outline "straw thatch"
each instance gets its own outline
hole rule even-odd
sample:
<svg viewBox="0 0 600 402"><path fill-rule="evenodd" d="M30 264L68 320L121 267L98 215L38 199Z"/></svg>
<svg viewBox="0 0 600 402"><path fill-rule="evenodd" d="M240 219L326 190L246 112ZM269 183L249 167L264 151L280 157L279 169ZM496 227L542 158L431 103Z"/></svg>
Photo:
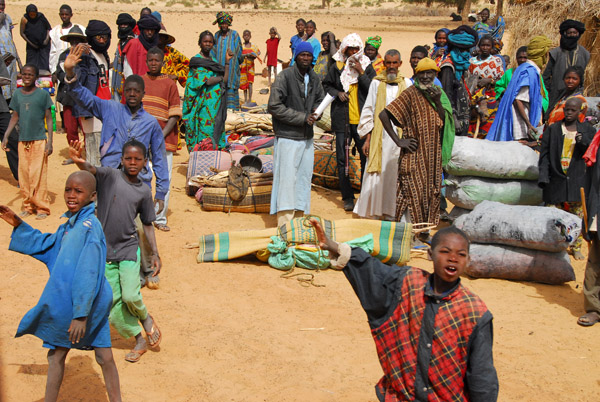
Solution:
<svg viewBox="0 0 600 402"><path fill-rule="evenodd" d="M581 21L586 25L586 31L578 43L583 46L592 54L586 70L585 83L585 95L590 96L595 96L600 93L600 34L600 0L517 0L515 4L507 5L505 16L507 20L507 29L510 33L512 39L507 50L512 59L517 48L526 45L533 36L540 35L545 35L553 41L558 47L560 36L558 30L560 23L566 19L573 19Z"/></svg>

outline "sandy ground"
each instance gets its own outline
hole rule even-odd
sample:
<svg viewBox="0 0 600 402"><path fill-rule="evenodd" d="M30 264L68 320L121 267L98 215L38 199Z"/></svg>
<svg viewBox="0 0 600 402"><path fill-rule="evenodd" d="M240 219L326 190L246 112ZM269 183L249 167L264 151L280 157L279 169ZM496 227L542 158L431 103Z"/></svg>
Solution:
<svg viewBox="0 0 600 402"><path fill-rule="evenodd" d="M133 344L113 333L113 350L119 370L124 400L171 401L376 401L373 386L382 375L365 315L342 273L330 271L316 273L315 282L325 287L303 287L295 279L282 279L279 272L251 258L223 263L196 264L196 250L186 249L185 244L195 242L200 235L223 231L274 227L275 219L268 215L206 212L183 192L188 154L184 149L175 158L169 221L172 232L156 234L164 266L160 291L143 290L144 300L165 334L159 352L148 352L137 365L122 360ZM500 401L595 401L600 390L600 351L597 347L600 327L580 328L575 322L582 309L583 262L575 262L576 281L560 286L492 280L464 280L465 284L481 296L495 316L494 355L500 381ZM3 284L0 288L0 399L7 401L42 401L48 364L40 340L32 336L13 339L19 319L36 303L48 277L43 265L32 259L7 251L11 228L2 226L0 232ZM352 9L336 9L338 14L317 11L288 13L261 11L234 12L234 29L254 28L259 44L263 44L271 25L277 26L283 37L280 59L290 55L285 43L294 32L293 21L299 16L316 20L319 30L334 29L338 37L355 30L363 36L378 33L384 37L383 50L396 46L406 58L414 45L430 42L436 28L446 25L446 18L412 18L360 15ZM90 352L73 351L68 357L60 401L107 401L100 369ZM198 32L212 28L213 12L192 13L180 7L169 13L164 6L158 8L169 31L177 37L176 47L188 55L196 54ZM67 156L65 135L55 136L55 154L50 157L49 187L52 200L52 215L44 221L28 221L43 231L54 231L65 208L61 193L65 178L75 168L59 164ZM141 5L71 2L75 12L74 22L85 23L91 18L100 18L112 23L122 9L135 14ZM350 218L342 209L338 192L312 191L313 213L332 219ZM21 199L2 152L0 156L0 201L18 211ZM58 23L57 11L49 0L37 3L53 25ZM27 3L8 4L7 11L17 22ZM431 270L431 262L417 257L410 263ZM18 46L24 60L24 42L17 37ZM264 87L267 80L257 79L257 88ZM407 62L402 71L408 73Z"/></svg>

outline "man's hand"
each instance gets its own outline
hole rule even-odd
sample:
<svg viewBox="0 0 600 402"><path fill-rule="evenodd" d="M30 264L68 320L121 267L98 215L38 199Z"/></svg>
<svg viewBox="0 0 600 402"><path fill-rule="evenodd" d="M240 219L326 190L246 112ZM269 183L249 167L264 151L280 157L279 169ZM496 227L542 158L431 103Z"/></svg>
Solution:
<svg viewBox="0 0 600 402"><path fill-rule="evenodd" d="M339 91L337 95L339 100L343 102L347 102L349 98L347 93L343 91Z"/></svg>
<svg viewBox="0 0 600 402"><path fill-rule="evenodd" d="M50 156L53 152L53 146L52 142L48 141L45 147L45 151L46 156Z"/></svg>
<svg viewBox="0 0 600 402"><path fill-rule="evenodd" d="M441 88L435 85L431 85L431 86L425 89L425 92L431 97L434 102L437 102L441 100Z"/></svg>
<svg viewBox="0 0 600 402"><path fill-rule="evenodd" d="M11 150L8 147L8 141L9 135L5 135L3 140L2 141L1 145L3 150L6 152L8 152Z"/></svg>
<svg viewBox="0 0 600 402"><path fill-rule="evenodd" d="M311 125L312 126L315 122L317 119L317 115L314 113L308 115L306 120L307 124Z"/></svg>
<svg viewBox="0 0 600 402"><path fill-rule="evenodd" d="M362 147L363 154L366 156L369 156L370 146L370 142L371 134L369 133L366 137L365 141Z"/></svg>
<svg viewBox="0 0 600 402"><path fill-rule="evenodd" d="M416 138L408 138L406 139L400 139L400 143L398 145L401 149L410 153L413 153L417 150L418 146L418 142Z"/></svg>
<svg viewBox="0 0 600 402"><path fill-rule="evenodd" d="M22 219L17 216L14 211L13 211L8 207L4 205L0 205L0 218L1 218L9 224L14 227L18 226L22 223Z"/></svg>
<svg viewBox="0 0 600 402"><path fill-rule="evenodd" d="M85 163L86 161L83 157L82 155L84 150L84 143L78 140L74 140L76 141L72 141L69 145L69 155L70 159L72 159L74 163Z"/></svg>
<svg viewBox="0 0 600 402"><path fill-rule="evenodd" d="M356 71L360 74L363 74L364 72L364 71L360 62L356 61L353 57L348 60L348 64L350 68Z"/></svg>
<svg viewBox="0 0 600 402"><path fill-rule="evenodd" d="M68 330L69 336L69 340L74 344L79 342L83 338L85 334L87 321L87 317L77 318L72 320L70 326Z"/></svg>
<svg viewBox="0 0 600 402"><path fill-rule="evenodd" d="M160 258L157 254L153 254L151 257L151 267L153 270L152 277L153 277L157 276L160 272L162 267L162 263Z"/></svg>
<svg viewBox="0 0 600 402"><path fill-rule="evenodd" d="M64 62L64 69L66 73L67 78L71 78L75 75L74 70L75 66L81 61L81 55L89 52L90 45L81 43L73 47L72 47Z"/></svg>
<svg viewBox="0 0 600 402"><path fill-rule="evenodd" d="M160 214L163 211L164 207L164 200L156 199L155 200L155 206L156 214Z"/></svg>
<svg viewBox="0 0 600 402"><path fill-rule="evenodd" d="M226 62L228 62L234 57L234 53L230 50L227 50L226 55Z"/></svg>

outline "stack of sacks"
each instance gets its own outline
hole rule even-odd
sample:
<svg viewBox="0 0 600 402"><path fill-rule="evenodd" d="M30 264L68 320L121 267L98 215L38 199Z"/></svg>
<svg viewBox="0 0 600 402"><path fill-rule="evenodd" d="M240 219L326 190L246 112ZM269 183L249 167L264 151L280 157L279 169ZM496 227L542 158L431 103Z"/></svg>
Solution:
<svg viewBox="0 0 600 402"><path fill-rule="evenodd" d="M566 251L570 244L578 237L581 230L581 219L575 215L553 207L523 206L506 205L498 202L485 201L477 205L470 213L460 216L453 224L464 231L473 243L470 249L470 263L465 273L473 277L490 278L540 282L550 284L560 284L576 279Z"/></svg>
<svg viewBox="0 0 600 402"><path fill-rule="evenodd" d="M451 158L445 169L449 175L445 178L446 192L446 198L455 206L470 210L480 203L486 200L500 202L511 205L540 205L542 201L542 191L537 184L539 155L530 148L517 142L498 142L474 139L466 137L456 137Z"/></svg>

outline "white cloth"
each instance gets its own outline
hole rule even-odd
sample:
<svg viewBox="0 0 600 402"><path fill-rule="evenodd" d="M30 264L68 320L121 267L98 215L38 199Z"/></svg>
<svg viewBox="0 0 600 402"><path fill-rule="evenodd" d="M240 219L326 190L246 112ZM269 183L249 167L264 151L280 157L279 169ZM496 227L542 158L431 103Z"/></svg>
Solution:
<svg viewBox="0 0 600 402"><path fill-rule="evenodd" d="M273 186L271 196L271 204L270 213L275 214L281 211L303 211L307 214L310 212L311 184L314 162L314 154L313 139L303 140L295 140L284 138L275 138L274 151Z"/></svg>
<svg viewBox="0 0 600 402"><path fill-rule="evenodd" d="M361 192L353 212L364 218L379 219L393 219L396 212L396 194L398 174L398 162L400 155L400 150L384 129L382 136L382 156L381 173L371 173L365 172L362 183ZM363 107L357 133L362 138L372 131L374 124L374 119L378 117L375 112L377 93L380 81L373 80ZM386 85L386 105L390 104L397 97L398 85ZM409 79L405 79L407 88L413 84ZM397 133L397 129L394 125L393 130Z"/></svg>
<svg viewBox="0 0 600 402"><path fill-rule="evenodd" d="M359 35L355 33L353 33L346 36L342 41L340 47L337 52L333 55L333 59L340 62L347 63L348 59L353 59L354 61L359 62L364 70L371 64L371 60L366 56L364 54L364 48L363 43ZM344 68L340 76L340 81L345 92L348 92L350 85L355 84L358 82L359 73L353 68ZM345 54L347 47L355 47L359 49L358 52L349 58Z"/></svg>
<svg viewBox="0 0 600 402"><path fill-rule="evenodd" d="M528 137L527 133L528 129L526 122L519 114L516 107L513 102L512 108L513 122L513 139L516 140L527 139ZM530 100L529 93L529 86L523 86L519 91L519 92L515 98L515 100L520 100L523 104L525 112L528 116L529 112L529 104Z"/></svg>
<svg viewBox="0 0 600 402"><path fill-rule="evenodd" d="M64 35L68 34L73 27L77 25L82 31L85 35L85 28L81 25L77 24L73 24L68 28L62 28L62 23L53 28L50 32L50 36L51 44L49 58L49 64L50 72L53 74L56 70L60 54L70 47L69 43L61 40L60 38Z"/></svg>

